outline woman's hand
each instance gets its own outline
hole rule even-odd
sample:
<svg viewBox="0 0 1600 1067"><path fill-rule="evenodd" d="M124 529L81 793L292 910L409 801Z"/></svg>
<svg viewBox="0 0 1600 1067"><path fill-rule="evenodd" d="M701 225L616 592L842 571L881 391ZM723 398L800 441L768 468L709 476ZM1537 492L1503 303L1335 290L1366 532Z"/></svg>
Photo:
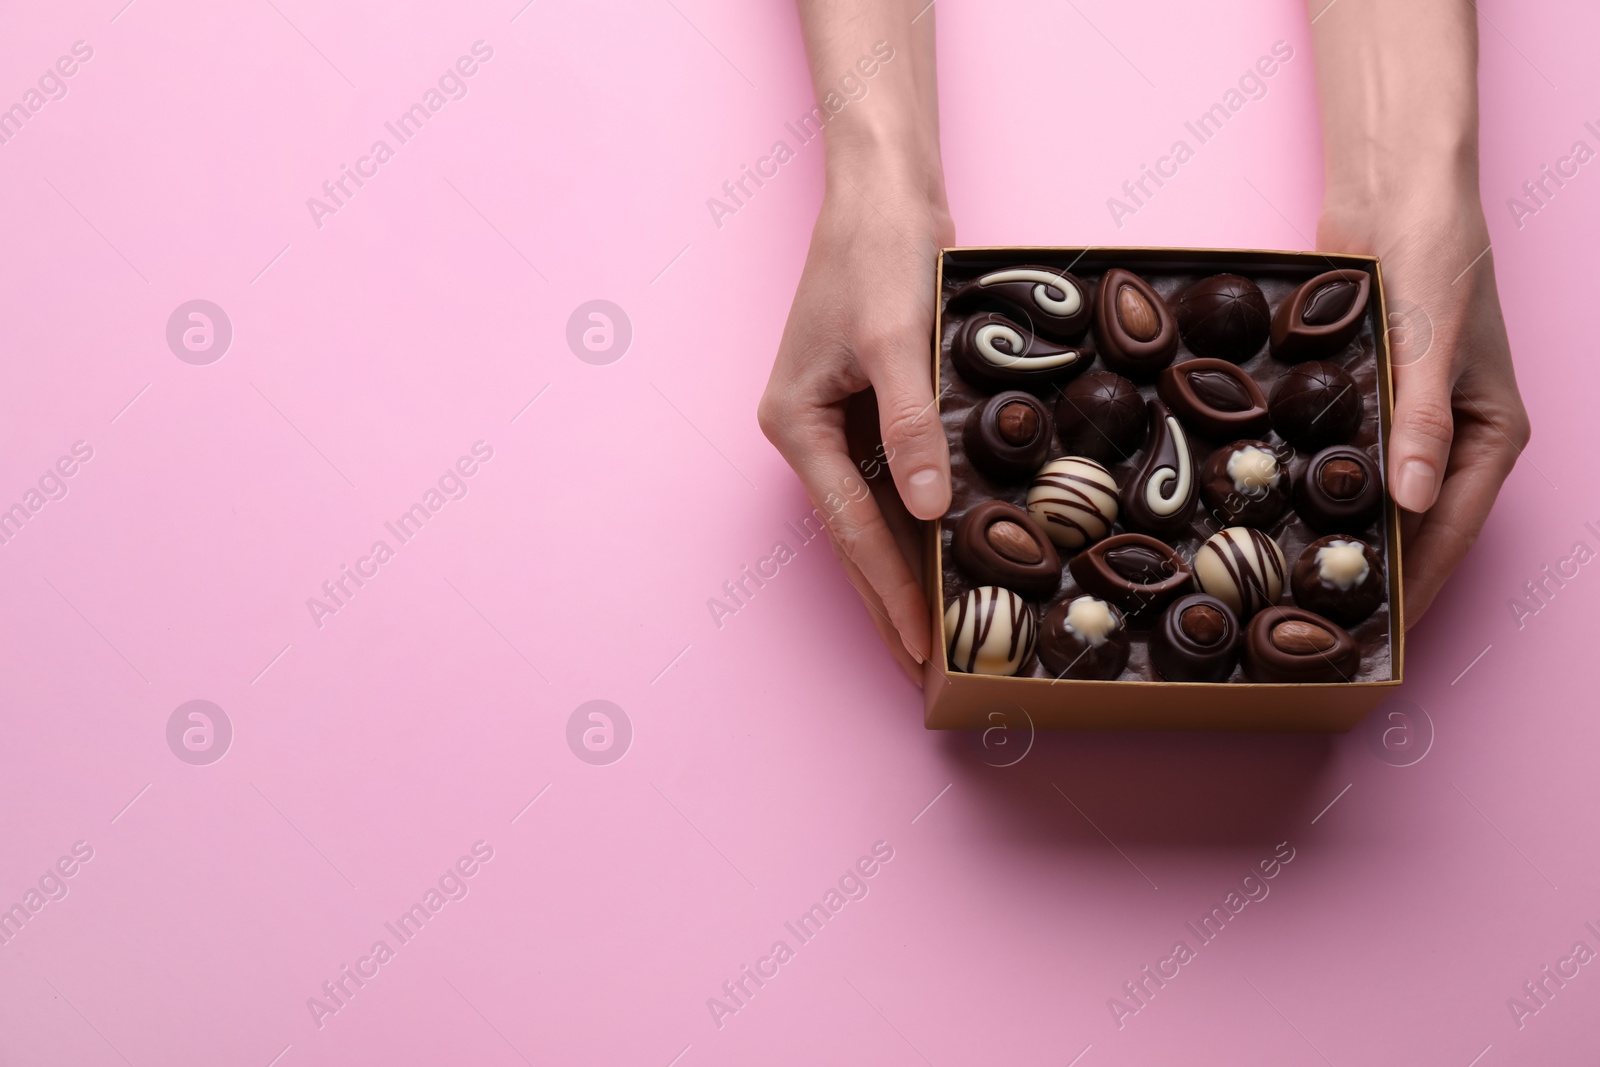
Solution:
<svg viewBox="0 0 1600 1067"><path fill-rule="evenodd" d="M761 428L798 474L814 506L823 515L836 554L864 602L882 639L915 682L930 651L930 616L920 581L914 528L907 518L936 519L950 503L949 455L932 388L931 367L935 264L939 249L953 243L953 229L940 186L924 177L899 180L891 167L867 168L852 176L835 169L812 235L808 257L759 413ZM847 411L869 388L875 396L882 451L861 461L852 457L847 436ZM881 485L884 460L899 493L867 491Z"/></svg>
<svg viewBox="0 0 1600 1067"><path fill-rule="evenodd" d="M1468 190L1419 195L1416 200L1362 213L1324 213L1317 238L1323 250L1381 255L1387 301L1396 403L1388 451L1388 476L1392 498L1408 514L1403 517L1405 623L1409 628L1422 616L1477 537L1500 488L1529 440L1530 424L1518 391L1498 297L1486 225L1474 182Z"/></svg>

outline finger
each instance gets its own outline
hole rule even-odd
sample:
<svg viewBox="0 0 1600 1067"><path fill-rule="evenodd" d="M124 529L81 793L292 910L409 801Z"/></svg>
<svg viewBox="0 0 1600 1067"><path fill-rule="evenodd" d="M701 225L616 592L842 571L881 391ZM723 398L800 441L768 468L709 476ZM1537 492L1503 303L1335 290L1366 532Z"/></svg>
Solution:
<svg viewBox="0 0 1600 1067"><path fill-rule="evenodd" d="M922 671L905 646L884 608L881 600L859 568L847 557L830 535L828 539L830 548L841 564L848 579L860 597L880 638L911 681L920 688L922 681Z"/></svg>
<svg viewBox="0 0 1600 1067"><path fill-rule="evenodd" d="M917 663L925 662L930 652L930 624L925 596L866 485L847 454L841 417L835 409L787 420L775 443L787 462L794 468L814 505L842 552L858 569L877 596L906 650Z"/></svg>
<svg viewBox="0 0 1600 1067"><path fill-rule="evenodd" d="M1391 495L1397 505L1410 512L1425 512L1434 505L1444 478L1455 428L1450 396L1449 359L1440 358L1396 368L1396 397L1391 426L1389 472Z"/></svg>
<svg viewBox="0 0 1600 1067"><path fill-rule="evenodd" d="M899 493L911 515L928 521L942 516L950 505L951 493L949 451L933 392L927 343L914 330L863 341L858 355L873 383L885 453Z"/></svg>
<svg viewBox="0 0 1600 1067"><path fill-rule="evenodd" d="M1436 503L1423 519L1405 549L1404 597L1405 625L1408 630L1426 613L1444 583L1475 542L1503 482L1515 464L1519 450L1491 423L1471 419L1464 420L1457 435L1456 464L1450 469Z"/></svg>

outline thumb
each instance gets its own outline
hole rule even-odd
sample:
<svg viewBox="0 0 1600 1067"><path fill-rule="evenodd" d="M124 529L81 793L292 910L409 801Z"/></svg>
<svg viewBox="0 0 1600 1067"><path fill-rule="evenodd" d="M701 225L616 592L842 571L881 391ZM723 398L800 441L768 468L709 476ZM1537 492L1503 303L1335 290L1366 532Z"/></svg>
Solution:
<svg viewBox="0 0 1600 1067"><path fill-rule="evenodd" d="M1452 361L1436 360L1397 369L1397 391L1389 447L1389 477L1392 497L1398 506L1409 512L1425 512L1433 506L1439 494L1454 434L1450 381L1444 370Z"/></svg>
<svg viewBox="0 0 1600 1067"><path fill-rule="evenodd" d="M948 509L952 498L949 452L926 363L911 350L900 359L885 361L873 382L885 455L900 495L911 515L927 521L942 516Z"/></svg>

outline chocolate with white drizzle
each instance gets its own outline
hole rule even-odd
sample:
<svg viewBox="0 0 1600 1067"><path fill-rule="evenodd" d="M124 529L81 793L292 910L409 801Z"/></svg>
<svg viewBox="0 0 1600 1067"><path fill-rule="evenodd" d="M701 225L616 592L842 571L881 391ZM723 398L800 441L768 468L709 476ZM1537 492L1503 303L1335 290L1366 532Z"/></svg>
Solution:
<svg viewBox="0 0 1600 1067"><path fill-rule="evenodd" d="M1027 495L1027 511L1055 544L1066 550L1076 550L1105 536L1110 530L1118 515L1117 486L1113 476L1100 464L1082 457L1065 457L1048 463L1036 475Z"/></svg>
<svg viewBox="0 0 1600 1067"><path fill-rule="evenodd" d="M1005 388L1033 388L1060 381L1081 371L1093 357L1081 347L1060 345L1038 336L1026 327L1000 314L984 313L970 317L955 337L951 352L953 362L963 378L975 385L993 390Z"/></svg>
<svg viewBox="0 0 1600 1067"><path fill-rule="evenodd" d="M1136 531L1167 539L1175 539L1187 532L1195 512L1198 498L1198 487L1194 461L1184 427L1160 401L1152 400L1148 402L1149 424L1142 460L1135 473L1122 487L1120 503L1124 524Z"/></svg>
<svg viewBox="0 0 1600 1067"><path fill-rule="evenodd" d="M1242 527L1229 527L1212 536L1200 547L1191 564L1197 583L1202 591L1217 597L1229 606L1242 621L1277 601L1282 592L1287 568L1283 553L1275 540L1259 530Z"/></svg>
<svg viewBox="0 0 1600 1067"><path fill-rule="evenodd" d="M961 287L951 298L947 306L950 313L959 313L987 306L997 306L1008 310L1012 317L1030 326L1036 334L1059 341L1070 341L1082 336L1088 328L1092 313L1088 287L1071 273L1038 266L1025 265L987 273Z"/></svg>
<svg viewBox="0 0 1600 1067"><path fill-rule="evenodd" d="M952 668L968 673L996 675L1015 675L1033 654L1036 637L1036 623L1032 608L1014 591L990 585L973 588L947 606L944 619L949 661Z"/></svg>

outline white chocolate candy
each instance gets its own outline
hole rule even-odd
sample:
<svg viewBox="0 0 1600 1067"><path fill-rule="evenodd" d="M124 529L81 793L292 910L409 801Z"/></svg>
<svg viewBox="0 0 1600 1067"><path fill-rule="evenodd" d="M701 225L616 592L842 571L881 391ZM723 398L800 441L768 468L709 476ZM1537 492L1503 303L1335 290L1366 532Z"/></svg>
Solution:
<svg viewBox="0 0 1600 1067"><path fill-rule="evenodd" d="M1319 577L1342 591L1346 591L1366 581L1371 568L1367 562L1365 545L1359 542L1340 540L1335 540L1317 550L1316 559Z"/></svg>
<svg viewBox="0 0 1600 1067"><path fill-rule="evenodd" d="M1278 487L1281 479L1281 474L1276 458L1271 453L1253 446L1246 446L1233 452L1227 462L1227 473L1238 493L1250 497L1259 497Z"/></svg>
<svg viewBox="0 0 1600 1067"><path fill-rule="evenodd" d="M1066 457L1050 462L1038 472L1029 490L1026 503L1028 512L1057 546L1074 551L1107 535L1118 514L1118 486L1108 470L1095 461L1080 457Z"/></svg>
<svg viewBox="0 0 1600 1067"><path fill-rule="evenodd" d="M1118 628L1118 621L1111 609L1104 601L1090 596L1080 596L1070 603L1067 610L1065 624L1068 629L1082 637L1094 647L1102 645Z"/></svg>
<svg viewBox="0 0 1600 1067"><path fill-rule="evenodd" d="M1072 364L1080 358L1077 350L1068 350L1050 355L1036 356L1025 355L1027 344L1019 331L1001 323L992 323L979 327L974 334L975 347L984 360L996 366L1011 370L1024 371L1046 370Z"/></svg>
<svg viewBox="0 0 1600 1067"><path fill-rule="evenodd" d="M1014 675L1033 654L1036 638L1036 622L1032 610L1018 594L999 586L981 586L971 590L950 604L944 618L950 664L955 669L971 673L994 675Z"/></svg>
<svg viewBox="0 0 1600 1067"><path fill-rule="evenodd" d="M1041 309L1055 315L1065 317L1076 314L1082 308L1082 298L1077 287L1059 276L1045 271L1026 269L1013 269L991 273L978 279L978 286L983 287L1010 281L1037 282L1031 292L1032 298ZM1050 295L1050 288L1065 294L1059 301Z"/></svg>
<svg viewBox="0 0 1600 1067"><path fill-rule="evenodd" d="M1212 536L1200 547L1191 564L1195 579L1201 590L1218 598L1234 610L1242 622L1264 607L1276 602L1281 594L1286 574L1286 559L1275 540L1258 530L1241 527L1229 527Z"/></svg>

